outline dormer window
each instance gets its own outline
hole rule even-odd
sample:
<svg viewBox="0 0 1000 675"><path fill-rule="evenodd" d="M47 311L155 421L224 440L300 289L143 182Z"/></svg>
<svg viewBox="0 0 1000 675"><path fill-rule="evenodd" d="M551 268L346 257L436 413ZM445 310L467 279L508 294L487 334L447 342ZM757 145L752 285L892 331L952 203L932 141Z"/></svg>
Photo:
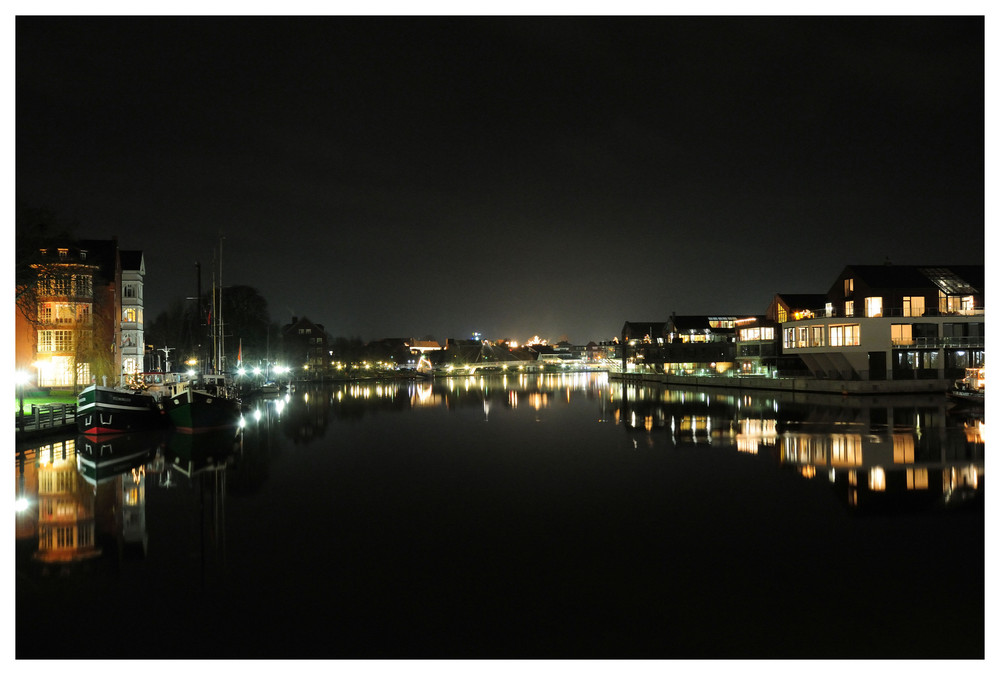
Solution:
<svg viewBox="0 0 1000 675"><path fill-rule="evenodd" d="M64 260L68 258L68 253L69 253L68 249L64 248L59 248L58 251L58 257L62 260Z"/></svg>

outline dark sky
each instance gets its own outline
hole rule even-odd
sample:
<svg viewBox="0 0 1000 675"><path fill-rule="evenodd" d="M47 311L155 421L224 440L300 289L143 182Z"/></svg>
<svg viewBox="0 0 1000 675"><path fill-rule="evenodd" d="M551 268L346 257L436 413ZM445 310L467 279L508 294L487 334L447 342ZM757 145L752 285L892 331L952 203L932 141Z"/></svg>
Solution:
<svg viewBox="0 0 1000 675"><path fill-rule="evenodd" d="M625 320L664 320L671 314L763 313L774 293L823 293L847 264L984 263L984 21L982 17L636 18L318 18L73 18L19 17L16 21L16 204L50 209L73 221L84 238L111 238L146 255L147 322L176 298L195 294L195 260L208 267L221 232L225 285L254 285L267 300L274 320L306 315L336 336L466 338L475 330L489 338L599 340L616 336Z"/></svg>

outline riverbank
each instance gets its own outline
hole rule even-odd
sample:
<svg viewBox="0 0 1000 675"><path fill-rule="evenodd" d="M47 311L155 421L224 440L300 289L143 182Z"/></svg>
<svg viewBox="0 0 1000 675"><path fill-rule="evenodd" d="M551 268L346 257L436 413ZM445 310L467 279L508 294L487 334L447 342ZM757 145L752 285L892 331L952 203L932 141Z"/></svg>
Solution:
<svg viewBox="0 0 1000 675"><path fill-rule="evenodd" d="M805 377L774 378L761 376L684 376L649 373L612 373L608 376L613 380L619 380L625 383L646 383L682 387L714 387L734 389L821 393L837 393L845 395L904 394L942 393L947 392L953 381L944 379L922 380L894 380L877 381L827 380Z"/></svg>

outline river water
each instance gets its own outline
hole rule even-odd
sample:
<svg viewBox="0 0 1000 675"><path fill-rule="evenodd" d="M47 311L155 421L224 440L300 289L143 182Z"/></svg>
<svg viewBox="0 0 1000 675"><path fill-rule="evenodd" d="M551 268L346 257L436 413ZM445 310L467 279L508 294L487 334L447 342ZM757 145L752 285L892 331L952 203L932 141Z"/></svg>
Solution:
<svg viewBox="0 0 1000 675"><path fill-rule="evenodd" d="M242 432L218 435L142 434L95 444L82 437L54 438L16 449L16 657L21 658L636 658L982 658L984 654L984 447L981 411L955 411L943 396L855 397L625 387L600 373L301 386L289 395L249 402Z"/></svg>

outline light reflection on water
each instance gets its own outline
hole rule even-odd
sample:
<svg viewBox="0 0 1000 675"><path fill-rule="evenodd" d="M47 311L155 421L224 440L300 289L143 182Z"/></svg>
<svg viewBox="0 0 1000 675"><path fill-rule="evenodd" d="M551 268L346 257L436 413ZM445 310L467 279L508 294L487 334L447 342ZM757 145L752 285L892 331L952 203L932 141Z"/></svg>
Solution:
<svg viewBox="0 0 1000 675"><path fill-rule="evenodd" d="M831 491L844 514L886 516L898 520L983 508L985 431L981 411L956 411L940 396L869 397L643 388L590 373L471 376L433 381L333 383L247 403L240 431L188 435L171 433L133 434L99 442L80 436L19 446L15 457L18 616L62 598L67 577L82 585L74 591L121 590L122 578L139 579L141 588L169 585L161 621L214 597L213 610L229 621L259 605L275 613L283 597L324 604L302 588L298 575L320 584L324 594L353 598L341 577L365 589L385 586L387 579L371 571L414 577L420 582L368 603L382 613L343 598L359 633L384 619L401 594L412 602L443 603L424 634L429 655L448 657L467 653L433 642L443 625L452 631L460 624L440 618L466 601L441 599L453 593L477 598L484 617L497 617L510 605L518 621L534 625L522 613L532 606L542 621L562 620L576 626L577 636L553 634L547 644L522 635L523 651L499 648L488 636L467 639L468 656L858 656L797 643L775 652L737 640L723 645L671 623L676 638L662 638L656 604L625 605L649 624L649 637L641 631L586 645L584 618L568 619L560 604L532 604L549 594L568 597L574 586L548 569L580 569L571 576L608 594L602 602L635 594L638 581L656 598L662 592L695 614L703 612L674 587L676 574L694 590L711 583L718 595L717 568L745 545L703 539L730 519L744 529L736 540L784 551L783 565L832 561L808 574L843 574L851 553L830 536L802 554L776 532L801 532L796 510L831 517L814 494L792 486L765 509L777 522L760 524L744 514L729 512L739 482L766 479L768 488L788 485L767 472ZM743 558L741 570L725 574L756 579L772 588L793 582L777 575L771 579L771 558ZM514 588L531 589L529 597L484 590L479 575L463 569L483 564L482 571ZM322 540L360 560L329 569L329 553L312 563ZM744 632L758 596L733 580L721 586L756 598L734 613ZM399 654L385 644L358 653L367 656L428 656L413 644ZM285 656L260 645L207 655ZM967 568L968 562L913 560L951 574ZM245 594L248 583L275 588L270 606L263 586L252 603ZM789 611L800 601L776 593L768 602ZM291 557L273 543L299 532ZM806 524L817 532L843 533L844 524ZM159 656L200 656L165 644ZM268 570L290 564L295 572L271 579ZM647 587L657 578L669 581L665 591ZM314 656L356 655L347 648ZM575 611L591 623L599 619L578 607ZM312 635L304 624L291 622L302 635ZM451 575L428 570L443 563ZM23 654L46 654L37 644Z"/></svg>

